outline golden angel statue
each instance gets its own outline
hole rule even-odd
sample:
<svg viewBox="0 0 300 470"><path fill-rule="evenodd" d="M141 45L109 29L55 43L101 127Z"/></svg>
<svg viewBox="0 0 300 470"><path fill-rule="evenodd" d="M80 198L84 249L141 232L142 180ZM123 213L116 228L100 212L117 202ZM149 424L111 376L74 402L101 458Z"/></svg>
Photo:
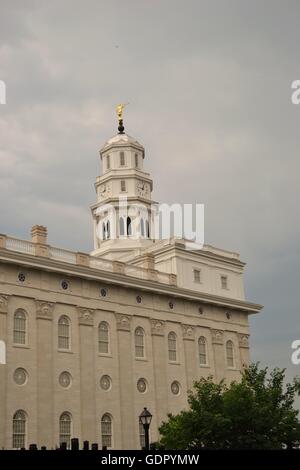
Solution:
<svg viewBox="0 0 300 470"><path fill-rule="evenodd" d="M124 104L118 104L116 108L116 110L118 117L119 121L123 119L123 111L125 107L128 103Z"/></svg>

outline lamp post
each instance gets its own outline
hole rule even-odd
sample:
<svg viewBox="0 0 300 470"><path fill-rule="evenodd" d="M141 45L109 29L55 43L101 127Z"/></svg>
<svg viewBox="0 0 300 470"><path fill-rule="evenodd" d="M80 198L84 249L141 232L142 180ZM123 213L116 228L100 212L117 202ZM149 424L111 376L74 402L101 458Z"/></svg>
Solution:
<svg viewBox="0 0 300 470"><path fill-rule="evenodd" d="M149 451L149 428L151 423L152 417L151 413L148 411L146 407L145 406L142 412L139 417L140 421L143 426L145 434L145 447L146 451Z"/></svg>

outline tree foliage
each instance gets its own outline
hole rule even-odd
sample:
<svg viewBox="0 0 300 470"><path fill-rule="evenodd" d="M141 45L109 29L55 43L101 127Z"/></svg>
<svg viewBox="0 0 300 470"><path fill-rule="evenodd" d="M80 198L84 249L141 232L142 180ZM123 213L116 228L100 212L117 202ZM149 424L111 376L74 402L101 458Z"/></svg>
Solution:
<svg viewBox="0 0 300 470"><path fill-rule="evenodd" d="M268 374L268 368L260 369L258 364L253 364L243 371L240 382L233 382L228 385L223 381L214 384L212 377L202 378L194 384L194 390L189 392L188 399L189 409L183 411L177 415L168 415L168 420L162 424L159 430L161 435L160 446L169 449L198 449L202 448L219 449L271 449L294 448L300 446L300 423L298 419L298 411L293 408L295 396L300 394L300 382L298 378L284 386L285 371L276 368Z"/></svg>

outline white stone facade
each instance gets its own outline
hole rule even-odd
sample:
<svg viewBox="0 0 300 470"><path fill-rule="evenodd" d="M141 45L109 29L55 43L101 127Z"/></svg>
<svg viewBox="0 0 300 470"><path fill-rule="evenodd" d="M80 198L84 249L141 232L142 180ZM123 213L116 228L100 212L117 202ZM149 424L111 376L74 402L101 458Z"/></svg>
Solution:
<svg viewBox="0 0 300 470"><path fill-rule="evenodd" d="M141 440L138 417L145 406L152 412L151 441L158 440L158 427L170 412L177 413L187 405L187 391L198 377L212 375L217 379L239 379L242 367L249 362L249 338L248 315L259 312L261 306L245 300L243 286L243 264L237 254L207 246L197 252L186 251L182 241L173 239L154 243L146 233L136 240L125 234L115 239L99 240L95 233L95 247L92 254L77 253L48 246L44 227L34 227L31 243L0 234L0 339L6 345L6 365L0 363L0 447L11 448L32 443L53 448L64 438L74 437L118 449L140 449ZM108 201L114 204L120 192L120 180L126 180L126 191L131 203L137 204L142 201L150 209L152 180L143 168L144 148L125 134L109 140L101 151L103 174L96 182L97 203L91 209L96 224L96 209ZM120 166L120 151L124 153L125 163Z"/></svg>

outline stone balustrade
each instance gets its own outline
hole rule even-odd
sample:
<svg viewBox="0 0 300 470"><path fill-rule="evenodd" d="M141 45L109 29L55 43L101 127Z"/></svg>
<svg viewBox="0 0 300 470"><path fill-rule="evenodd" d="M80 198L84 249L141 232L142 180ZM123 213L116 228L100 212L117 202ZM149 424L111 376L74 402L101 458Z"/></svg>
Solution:
<svg viewBox="0 0 300 470"><path fill-rule="evenodd" d="M154 269L150 269L121 262L108 260L101 258L97 258L81 252L72 252L72 251L50 246L42 243L36 243L7 236L0 233L0 249L4 249L12 251L51 259L64 262L69 264L89 267L97 270L106 271L118 274L122 274L130 277L158 282L164 284L176 286L177 284L177 277L175 274L171 274L158 271Z"/></svg>

